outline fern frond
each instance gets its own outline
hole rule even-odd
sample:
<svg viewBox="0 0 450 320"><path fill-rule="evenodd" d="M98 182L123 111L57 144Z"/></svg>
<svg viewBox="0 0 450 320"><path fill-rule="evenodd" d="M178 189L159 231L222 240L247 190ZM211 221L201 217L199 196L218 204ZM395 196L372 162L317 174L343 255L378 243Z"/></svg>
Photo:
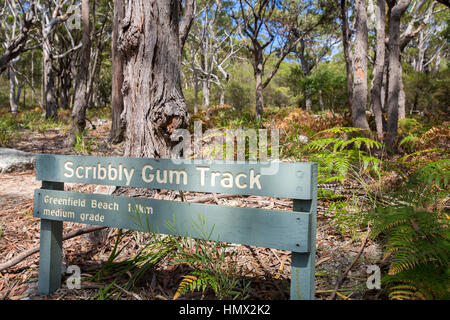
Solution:
<svg viewBox="0 0 450 320"><path fill-rule="evenodd" d="M357 132L364 131L365 129L358 128L352 127L332 127L334 128L327 129L319 132L319 134L328 133L339 134Z"/></svg>
<svg viewBox="0 0 450 320"><path fill-rule="evenodd" d="M448 183L450 179L450 159L443 159L438 161L427 164L421 168L416 171L412 176L415 182L419 183L424 182L429 185L434 184L440 188L444 188L448 187Z"/></svg>
<svg viewBox="0 0 450 320"><path fill-rule="evenodd" d="M430 262L436 263L439 265L447 265L449 257L448 223L439 221L435 213L416 211L410 207L404 208L386 208L383 210L378 209L379 215L373 226L373 235L377 235L381 233L386 233L389 237L385 254L393 256L389 274L396 274L405 270L414 269L416 266Z"/></svg>
<svg viewBox="0 0 450 320"><path fill-rule="evenodd" d="M418 300L418 298L421 300L426 300L423 294L419 292L415 286L413 285L401 284L403 285L399 285L391 287L391 289L389 293L389 298L392 300Z"/></svg>
<svg viewBox="0 0 450 320"><path fill-rule="evenodd" d="M341 141L341 139L337 138L323 138L325 139L321 139L315 140L311 142L305 146L305 149L312 151L319 151L325 149L329 146L333 144L335 144Z"/></svg>
<svg viewBox="0 0 450 320"><path fill-rule="evenodd" d="M448 183L450 179L450 160L446 159L426 164L409 176L404 185L391 195L392 206L380 206L364 215L363 221L372 225L372 232L371 236L376 237L382 233L388 237L385 250L385 257L391 257L389 272L387 276L383 278L383 283L388 286L390 299L440 299L449 296L448 279L450 279L450 240L450 221L438 204L443 199L448 197Z"/></svg>
<svg viewBox="0 0 450 320"><path fill-rule="evenodd" d="M432 264L424 264L412 270L404 271L395 275L388 275L382 278L382 282L389 286L389 299L411 299L415 300L419 299L423 300L440 299L448 299L450 294L448 285L448 281L450 274L450 269L446 266L442 266L438 268Z"/></svg>
<svg viewBox="0 0 450 320"><path fill-rule="evenodd" d="M430 129L426 132L420 137L420 141L422 144L426 144L436 139L441 138L445 139L448 143L448 141L450 134L450 127L447 123L447 126L438 127L434 127Z"/></svg>
<svg viewBox="0 0 450 320"><path fill-rule="evenodd" d="M407 216L407 211L412 209L411 208L399 207L379 207L369 212L363 221L365 223L371 222L372 225L371 236L375 238L381 233L385 233L395 227L406 222Z"/></svg>
<svg viewBox="0 0 450 320"><path fill-rule="evenodd" d="M190 290L191 290L191 288L195 286L193 284L194 282L199 279L197 277L190 275L186 275L188 276L184 276L182 281L180 283L173 298L173 300L174 300L178 299L181 295Z"/></svg>
<svg viewBox="0 0 450 320"><path fill-rule="evenodd" d="M412 147L414 147L416 143L420 141L421 139L415 135L413 134L411 134L407 136L400 141L399 146L406 145Z"/></svg>
<svg viewBox="0 0 450 320"><path fill-rule="evenodd" d="M405 161L412 157L413 157L425 154L439 151L440 150L436 148L432 148L432 149L421 150L416 152L411 153L404 156L399 159L401 161Z"/></svg>
<svg viewBox="0 0 450 320"><path fill-rule="evenodd" d="M192 292L197 290L201 291L205 291L208 286L213 288L217 287L217 283L216 279L209 274L201 271L197 271L189 275L184 276L182 281L181 281L175 294L173 300L177 299L182 295L189 291Z"/></svg>

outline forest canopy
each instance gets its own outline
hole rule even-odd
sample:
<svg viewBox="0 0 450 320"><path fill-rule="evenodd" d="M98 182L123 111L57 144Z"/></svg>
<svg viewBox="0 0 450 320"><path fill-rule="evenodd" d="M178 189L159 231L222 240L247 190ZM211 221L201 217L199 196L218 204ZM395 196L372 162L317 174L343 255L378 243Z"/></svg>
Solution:
<svg viewBox="0 0 450 320"><path fill-rule="evenodd" d="M193 113L217 105L228 105L241 110L245 109L262 115L264 107L294 106L313 111L353 112L355 126L367 127L362 110L366 110L377 119L377 127L381 120L388 122L398 103L398 119L418 113L448 112L448 29L449 11L445 1L418 0L404 1L207 1L200 0L193 3L187 1L179 11L181 29L189 26L189 32L185 34L180 58L182 90L189 110ZM80 1L34 1L2 0L1 4L0 63L2 92L0 97L2 106L16 113L19 107L39 106L49 118L55 115L58 109L78 109L110 106L112 102L114 16L118 8L108 1L86 1L90 3L83 13ZM393 131L393 120L384 128L378 128L378 133ZM192 13L190 17L182 18L183 13ZM399 53L392 49L399 45Z"/></svg>

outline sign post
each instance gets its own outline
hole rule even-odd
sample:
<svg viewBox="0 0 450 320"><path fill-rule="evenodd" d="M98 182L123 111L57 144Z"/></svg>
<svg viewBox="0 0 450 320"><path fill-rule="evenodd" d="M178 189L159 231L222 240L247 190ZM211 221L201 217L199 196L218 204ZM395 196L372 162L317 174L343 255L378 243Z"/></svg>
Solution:
<svg viewBox="0 0 450 320"><path fill-rule="evenodd" d="M63 222L61 221L46 219L41 219L40 226L40 248L39 269L38 292L42 294L48 294L55 291L60 287L61 283L62 246ZM57 190L64 190L64 183L57 182L43 181L42 184L42 189ZM39 214L38 210L35 214Z"/></svg>

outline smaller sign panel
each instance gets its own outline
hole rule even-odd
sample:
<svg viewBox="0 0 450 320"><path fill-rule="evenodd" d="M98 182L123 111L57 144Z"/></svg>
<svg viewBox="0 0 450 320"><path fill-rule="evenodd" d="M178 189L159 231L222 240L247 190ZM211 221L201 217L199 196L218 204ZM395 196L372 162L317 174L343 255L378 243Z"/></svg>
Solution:
<svg viewBox="0 0 450 320"><path fill-rule="evenodd" d="M40 189L35 191L34 204L34 217L49 220L64 221L157 233L190 237L200 239L236 243L299 252L310 252L309 236L310 213L279 211L252 208L230 207L161 200L121 197L104 195L76 193L61 191Z"/></svg>

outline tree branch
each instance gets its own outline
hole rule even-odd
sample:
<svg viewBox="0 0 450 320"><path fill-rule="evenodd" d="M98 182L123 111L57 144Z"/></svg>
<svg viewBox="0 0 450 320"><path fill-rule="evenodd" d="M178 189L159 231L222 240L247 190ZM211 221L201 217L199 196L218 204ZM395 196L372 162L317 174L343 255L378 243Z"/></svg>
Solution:
<svg viewBox="0 0 450 320"><path fill-rule="evenodd" d="M186 0L183 17L182 16L182 21L180 27L179 36L180 50L182 51L192 25L196 10L196 0Z"/></svg>
<svg viewBox="0 0 450 320"><path fill-rule="evenodd" d="M26 14L20 34L14 39L11 44L9 44L4 53L0 58L0 74L6 70L8 63L18 57L25 49L29 35L29 34L35 23L34 15L32 13L34 10L34 3L31 3L30 12Z"/></svg>

